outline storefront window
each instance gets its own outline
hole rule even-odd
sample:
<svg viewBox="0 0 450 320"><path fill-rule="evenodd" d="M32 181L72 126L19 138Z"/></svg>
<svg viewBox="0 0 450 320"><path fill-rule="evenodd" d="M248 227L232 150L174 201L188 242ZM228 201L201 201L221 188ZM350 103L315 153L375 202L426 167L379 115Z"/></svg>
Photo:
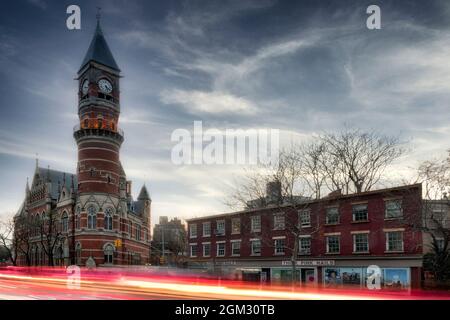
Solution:
<svg viewBox="0 0 450 320"><path fill-rule="evenodd" d="M351 287L366 288L367 278L367 267L358 267L354 268L350 267L345 267L339 268L333 267L331 268L325 268L323 272L323 279L325 287ZM381 287L385 289L408 289L410 285L409 268L385 268L381 270Z"/></svg>
<svg viewBox="0 0 450 320"><path fill-rule="evenodd" d="M388 289L394 289L398 290L405 289L409 288L410 283L409 280L409 270L406 268L387 268L383 270L382 287Z"/></svg>

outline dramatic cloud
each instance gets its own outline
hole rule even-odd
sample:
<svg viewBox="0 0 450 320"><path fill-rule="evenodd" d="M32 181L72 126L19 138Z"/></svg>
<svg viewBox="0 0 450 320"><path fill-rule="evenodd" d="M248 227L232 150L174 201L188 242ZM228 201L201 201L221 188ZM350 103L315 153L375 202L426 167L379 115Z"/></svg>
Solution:
<svg viewBox="0 0 450 320"><path fill-rule="evenodd" d="M37 152L42 166L75 172L77 153L71 127L77 124L77 83L74 78L90 42L95 25L96 6L102 7L102 24L106 38L124 76L121 81L121 126L126 135L120 158L136 192L145 181L153 200L153 223L162 215L189 217L227 210L222 203L230 184L244 169L240 166L177 166L171 163L171 133L178 128L193 130L193 121L202 120L204 128L233 129L267 128L280 129L281 145L303 140L326 130L338 130L345 125L397 135L407 142L411 152L395 164L387 174L398 182L410 177L419 161L442 154L449 146L450 63L450 4L446 1L378 1L382 11L382 30L366 29L366 4L356 1L177 1L167 2L111 0L77 1L82 11L82 30L70 31L65 28L65 7L42 0L23 0L0 2L0 187L1 213L16 211L22 201L26 179L32 175Z"/></svg>

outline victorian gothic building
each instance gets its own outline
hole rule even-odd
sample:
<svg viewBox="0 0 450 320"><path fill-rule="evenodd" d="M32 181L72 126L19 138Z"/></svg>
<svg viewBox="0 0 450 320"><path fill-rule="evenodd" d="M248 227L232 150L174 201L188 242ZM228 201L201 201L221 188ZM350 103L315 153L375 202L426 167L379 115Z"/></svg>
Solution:
<svg viewBox="0 0 450 320"><path fill-rule="evenodd" d="M39 167L38 160L31 185L27 182L24 202L16 215L15 248L19 263L23 265L66 265L71 264L120 265L143 264L149 262L151 200L144 184L136 201L131 196L131 181L126 180L126 175L119 159L120 149L125 137L119 126L120 104L120 70L106 42L98 21L95 34L77 75L79 83L78 100L78 109L79 123L74 129L74 138L78 147L78 161L76 174L67 173Z"/></svg>

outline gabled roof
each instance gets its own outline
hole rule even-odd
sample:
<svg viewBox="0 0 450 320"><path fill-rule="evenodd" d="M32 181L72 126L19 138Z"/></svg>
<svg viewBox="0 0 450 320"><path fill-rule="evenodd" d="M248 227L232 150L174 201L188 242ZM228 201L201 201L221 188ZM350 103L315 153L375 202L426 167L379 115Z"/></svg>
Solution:
<svg viewBox="0 0 450 320"><path fill-rule="evenodd" d="M58 188L64 185L66 186L67 190L70 190L72 182L71 180L73 175L73 181L75 192L77 191L78 182L77 181L77 175L70 173L54 170L46 168L38 167L36 172L39 176L44 182L51 182L51 189L50 191L52 199L58 199L58 195L59 191ZM63 183L65 179L65 184Z"/></svg>
<svg viewBox="0 0 450 320"><path fill-rule="evenodd" d="M87 52L80 67L80 70L88 63L91 61L94 61L101 64L116 70L120 72L120 70L111 52L102 32L99 21L97 21L97 26L94 35Z"/></svg>

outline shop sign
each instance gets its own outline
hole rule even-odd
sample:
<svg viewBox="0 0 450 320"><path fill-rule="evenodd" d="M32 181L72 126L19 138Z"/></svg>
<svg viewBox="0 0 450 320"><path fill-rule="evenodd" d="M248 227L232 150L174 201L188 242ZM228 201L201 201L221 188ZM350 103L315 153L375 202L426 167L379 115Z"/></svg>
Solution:
<svg viewBox="0 0 450 320"><path fill-rule="evenodd" d="M296 261L296 263L297 266L333 266L335 265L335 261L333 260L300 260ZM282 261L282 266L289 266L292 264L291 261Z"/></svg>

